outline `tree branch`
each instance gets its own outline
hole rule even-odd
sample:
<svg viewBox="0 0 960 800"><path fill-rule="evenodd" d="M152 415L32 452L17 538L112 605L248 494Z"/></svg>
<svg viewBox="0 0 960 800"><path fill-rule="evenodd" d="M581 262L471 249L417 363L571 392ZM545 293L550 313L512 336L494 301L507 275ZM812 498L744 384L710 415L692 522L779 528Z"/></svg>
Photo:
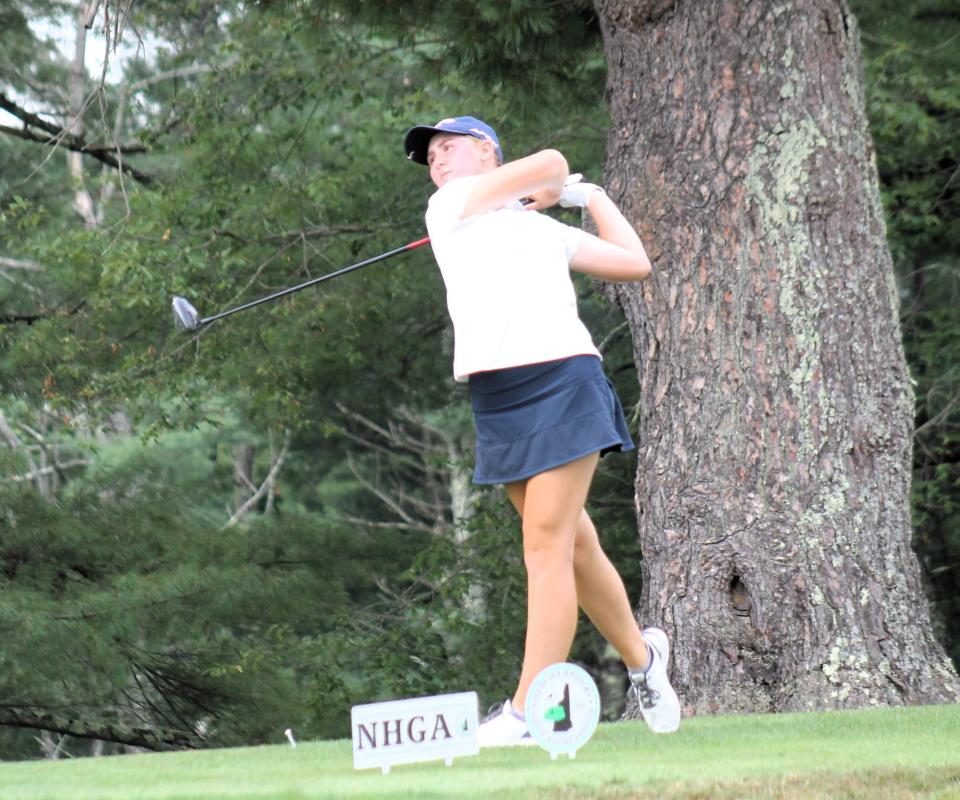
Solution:
<svg viewBox="0 0 960 800"><path fill-rule="evenodd" d="M84 27L89 30L93 27L95 18L101 4L101 0L91 0L85 13Z"/></svg>
<svg viewBox="0 0 960 800"><path fill-rule="evenodd" d="M336 406L341 413L358 424L377 434L395 449L399 447L421 456L431 456L444 451L442 447L435 446L427 441L417 438L412 434L393 422L388 422L388 429L382 426L359 413L355 412L338 402ZM404 409L399 409L397 413L402 418L426 431L435 433L440 437L444 437L441 432L413 416L408 412L404 413Z"/></svg>
<svg viewBox="0 0 960 800"><path fill-rule="evenodd" d="M27 290L37 296L43 295L42 293L37 287L25 280L17 280L10 276L6 270L6 269L0 266L0 278L16 286Z"/></svg>
<svg viewBox="0 0 960 800"><path fill-rule="evenodd" d="M29 451L24 448L22 443L7 421L2 409L0 409L0 435L7 443L10 448L16 451L22 449L30 462L31 469L36 469L35 463L29 453Z"/></svg>
<svg viewBox="0 0 960 800"><path fill-rule="evenodd" d="M276 457L266 478L254 494L244 502L230 518L221 530L231 527L237 523L243 516L247 514L271 487L286 457L289 443L289 431L285 431L283 445L279 453Z"/></svg>
<svg viewBox="0 0 960 800"><path fill-rule="evenodd" d="M354 477L361 485L374 495L406 523L412 525L417 523L404 509L387 494L370 482L364 479L360 473L352 457L348 454L347 459L348 465Z"/></svg>
<svg viewBox="0 0 960 800"><path fill-rule="evenodd" d="M152 177L115 158L111 153L115 153L121 156L126 152L142 152L142 150L126 150L119 146L90 145L82 137L71 134L59 126L48 122L18 105L0 92L0 108L21 120L24 124L23 130L0 125L0 132L23 139L48 145L53 147L62 146L71 151L89 155L105 164L128 174L143 185L151 185L153 181ZM45 137L27 130L28 125L39 129L50 135Z"/></svg>
<svg viewBox="0 0 960 800"><path fill-rule="evenodd" d="M438 533L434 528L425 524L396 522L390 521L377 521L346 515L337 515L326 515L329 520L336 522L345 523L370 528L405 530L426 533L434 536Z"/></svg>
<svg viewBox="0 0 960 800"><path fill-rule="evenodd" d="M34 133L26 128L16 128L0 125L0 133L4 133L18 138L51 146L63 146L69 150L84 153L103 161L102 156L115 152L124 155L130 153L144 153L148 151L147 147L139 144L115 145L103 145L87 144L77 137L70 135L61 139L51 136L44 136ZM112 166L116 166L117 162L109 162Z"/></svg>
<svg viewBox="0 0 960 800"><path fill-rule="evenodd" d="M53 474L65 469L82 466L87 466L92 462L88 459L75 459L75 460L64 462L58 462L54 465L36 469L29 473L24 475L17 475L7 478L0 478L0 482L9 482L18 483L32 481L39 477Z"/></svg>
<svg viewBox="0 0 960 800"><path fill-rule="evenodd" d="M33 314L22 314L0 315L0 324L9 325L23 323L30 325L37 321L57 316L72 316L76 314L86 305L86 301L84 300L70 310L64 311L57 309L40 312Z"/></svg>
<svg viewBox="0 0 960 800"><path fill-rule="evenodd" d="M0 706L0 726L43 730L88 739L95 739L144 748L155 751L168 751L188 748L195 749L201 747L203 742L194 732L160 728L130 727L108 722L88 722L73 718L68 714L63 716L43 710L27 709L15 706Z"/></svg>
<svg viewBox="0 0 960 800"><path fill-rule="evenodd" d="M42 265L31 261L26 261L0 256L0 267L12 269L17 269L29 271L42 271L43 269Z"/></svg>

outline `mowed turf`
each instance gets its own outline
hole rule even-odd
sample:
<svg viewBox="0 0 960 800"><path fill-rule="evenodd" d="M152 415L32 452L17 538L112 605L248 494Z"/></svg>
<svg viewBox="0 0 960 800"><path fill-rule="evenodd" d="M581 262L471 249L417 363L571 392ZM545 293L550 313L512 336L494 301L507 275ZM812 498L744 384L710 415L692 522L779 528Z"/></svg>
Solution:
<svg viewBox="0 0 960 800"><path fill-rule="evenodd" d="M480 755L456 760L452 768L437 762L394 767L386 776L378 770L354 771L350 741L303 742L294 750L288 744L167 754L121 756L45 762L11 762L0 764L0 799L7 800L213 800L217 798L337 798L451 798L585 800L599 798L790 798L813 797L887 798L925 797L960 798L960 705L799 714L706 717L684 720L679 733L654 737L641 722L604 724L573 760L563 756L554 761L540 748L485 749Z"/></svg>

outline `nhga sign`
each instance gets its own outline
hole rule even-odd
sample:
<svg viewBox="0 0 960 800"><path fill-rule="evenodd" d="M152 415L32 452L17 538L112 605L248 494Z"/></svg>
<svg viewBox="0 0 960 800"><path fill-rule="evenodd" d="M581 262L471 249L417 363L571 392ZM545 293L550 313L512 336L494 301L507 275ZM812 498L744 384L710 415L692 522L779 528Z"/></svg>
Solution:
<svg viewBox="0 0 960 800"><path fill-rule="evenodd" d="M478 716L478 698L476 692L458 693L353 706L351 715L354 767L358 769L379 767L386 774L393 765L443 759L449 767L455 757L479 754L477 738Z"/></svg>

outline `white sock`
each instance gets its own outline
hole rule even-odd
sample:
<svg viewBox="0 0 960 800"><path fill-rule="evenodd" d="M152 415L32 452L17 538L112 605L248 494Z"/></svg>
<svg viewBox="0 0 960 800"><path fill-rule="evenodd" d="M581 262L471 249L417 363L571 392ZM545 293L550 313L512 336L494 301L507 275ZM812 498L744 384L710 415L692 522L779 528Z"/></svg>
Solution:
<svg viewBox="0 0 960 800"><path fill-rule="evenodd" d="M648 656L648 663L645 668L635 667L628 667L628 674L632 677L638 677L647 674L653 665L655 657L655 650L647 644Z"/></svg>

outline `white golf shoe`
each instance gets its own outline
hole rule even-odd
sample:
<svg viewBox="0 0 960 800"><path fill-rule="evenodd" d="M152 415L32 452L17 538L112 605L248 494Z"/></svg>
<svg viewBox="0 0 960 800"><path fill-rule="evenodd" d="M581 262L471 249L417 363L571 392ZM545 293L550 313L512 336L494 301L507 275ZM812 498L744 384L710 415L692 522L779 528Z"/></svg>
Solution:
<svg viewBox="0 0 960 800"><path fill-rule="evenodd" d="M639 704L640 713L650 729L655 733L671 733L678 729L681 716L681 710L678 696L670 684L667 672L669 660L669 642L665 632L657 628L647 628L642 631L642 636L649 648L652 662L645 672L630 672L631 689Z"/></svg>
<svg viewBox="0 0 960 800"><path fill-rule="evenodd" d="M490 747L523 746L536 744L529 732L526 722L517 716L509 700L494 708L481 722L477 730L478 742L481 748Z"/></svg>

